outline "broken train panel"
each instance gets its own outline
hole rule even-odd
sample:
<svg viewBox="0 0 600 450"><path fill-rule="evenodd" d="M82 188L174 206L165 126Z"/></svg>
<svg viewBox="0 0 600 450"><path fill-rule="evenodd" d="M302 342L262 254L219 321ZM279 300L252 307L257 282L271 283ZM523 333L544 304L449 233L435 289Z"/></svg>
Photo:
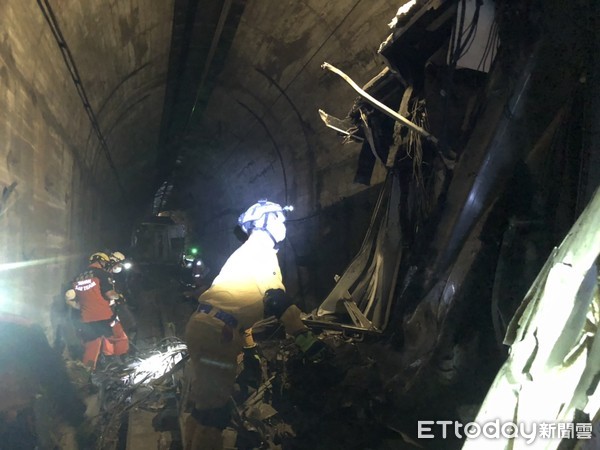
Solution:
<svg viewBox="0 0 600 450"><path fill-rule="evenodd" d="M485 366L473 394L462 399L448 399L451 404L480 401L508 351L502 340L511 317L554 245L562 238L577 216L575 205L581 203L583 172L582 140L576 131L588 125L584 114L588 87L580 80L586 68L586 17L581 6L547 2L543 5L503 2L412 2L414 7L399 13L392 25L392 33L378 50L387 67L361 88L343 70L323 65L349 83L359 93L346 118L338 119L320 110L325 125L342 135L344 143L362 145L355 181L368 184L375 164L384 164L398 185L393 203L386 183L381 189L388 210L398 211L397 222L391 221L398 244L395 254L399 259L396 278L386 281L387 290L375 289L383 279L377 246L390 232L385 227L369 229L363 246L311 319L327 320L347 331L375 331L402 356L389 386L405 409L422 401L423 386L428 386L432 397L447 394L447 385L460 386L476 375L477 367ZM373 316L374 303L386 314ZM373 226L379 215L377 208L372 214ZM381 294L393 292L391 300ZM569 19L562 26L559 17Z"/></svg>

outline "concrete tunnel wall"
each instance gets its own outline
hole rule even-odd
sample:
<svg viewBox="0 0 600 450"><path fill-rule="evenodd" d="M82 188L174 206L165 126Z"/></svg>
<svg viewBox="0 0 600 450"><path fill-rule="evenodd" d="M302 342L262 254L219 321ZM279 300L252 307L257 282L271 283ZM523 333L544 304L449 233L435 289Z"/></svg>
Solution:
<svg viewBox="0 0 600 450"><path fill-rule="evenodd" d="M51 306L54 302L62 308L62 285L77 273L89 252L105 246L113 247L123 242L121 212L119 191L57 44L40 6L44 2L0 0L0 311L21 314L41 323L52 334ZM150 182L162 106L171 29L172 1L154 1L118 2L62 0L51 4L107 143L116 165L129 168L120 172L125 189L132 198ZM131 180L126 178L145 163L146 178Z"/></svg>
<svg viewBox="0 0 600 450"><path fill-rule="evenodd" d="M286 192L300 215L312 212L316 208L329 206L363 190L364 186L353 184L360 144L341 145L341 138L332 130L325 127L317 114L320 108L339 117L345 117L357 94L338 76L320 67L325 60L339 67L363 85L383 69L383 60L375 53L389 31L386 25L395 14L399 2L339 0L335 2L304 1L280 2L274 1L250 2L246 8L223 70L213 91L199 128L199 133L215 147L198 170L201 174L222 177L226 183L212 184L209 188L221 187L219 194L233 204L250 204L263 194L284 201ZM273 144L279 148L287 174L287 187L283 182L281 165ZM382 181L382 172L374 175L373 184ZM264 127L256 121L252 113L262 118ZM203 177L198 177L198 187L202 186Z"/></svg>
<svg viewBox="0 0 600 450"><path fill-rule="evenodd" d="M320 108L340 118L345 117L358 94L338 76L321 68L323 62L331 63L348 73L358 84L365 84L383 69L384 65L376 50L389 33L387 25L403 2L384 0L323 2L319 0L285 1L265 0L247 3L224 67L217 80L199 124L191 127L190 136L183 150L183 164L193 172L193 181L186 186L200 246L204 250L208 264L219 267L239 243L232 231L239 213L259 198L293 204L295 211L289 215L288 238L280 255L286 268L286 283L293 292L303 290L298 284L316 283L319 287L312 302L322 300L323 287L333 285L333 275L340 272L360 245L377 192L366 193L367 186L354 183L361 143L342 144L342 138L322 123L318 112ZM371 180L372 187L384 180L384 170L378 162Z"/></svg>
<svg viewBox="0 0 600 450"><path fill-rule="evenodd" d="M132 220L150 212L158 141L167 78L174 0L80 1L73 0L25 2L0 0L0 305L0 311L22 314L43 324L50 336L53 331L51 306L63 307L62 286L79 271L89 253L103 247L117 248L128 244ZM338 77L319 68L324 61L336 64L362 84L380 72L383 64L375 51L388 32L386 26L400 5L390 0L327 2L309 0L298 2L248 2L226 62L211 95L197 133L188 136L193 151L218 137L216 151L197 164L198 176L189 188L200 195L194 205L200 211L210 211L218 199L220 208L235 212L210 221L205 229L207 250L218 256L211 265L218 268L224 257L239 244L232 232L232 219L245 206L264 194L282 201L281 170L270 138L238 100L262 117L281 150L288 177L288 200L297 207L293 219L302 219L289 228L295 248L282 253L292 283L328 280L341 271L361 241L377 191L353 183L360 144L341 145L337 134L320 123L318 108L343 118L357 95ZM69 49L125 191L124 197L84 108L51 29L41 9L49 4ZM303 132L297 113L264 74L285 89L306 126ZM372 180L374 186L384 178L379 166Z"/></svg>

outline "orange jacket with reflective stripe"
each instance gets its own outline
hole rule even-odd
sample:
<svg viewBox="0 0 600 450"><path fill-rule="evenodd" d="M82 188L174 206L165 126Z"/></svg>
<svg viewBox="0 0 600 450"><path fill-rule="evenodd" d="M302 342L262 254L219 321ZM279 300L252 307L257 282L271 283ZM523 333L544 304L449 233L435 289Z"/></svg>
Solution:
<svg viewBox="0 0 600 450"><path fill-rule="evenodd" d="M113 290L113 284L111 279L109 273L100 268L91 265L88 270L77 276L73 283L73 288L76 293L76 301L80 304L81 318L82 322L92 322L111 319L114 315L109 302L104 295L107 291Z"/></svg>

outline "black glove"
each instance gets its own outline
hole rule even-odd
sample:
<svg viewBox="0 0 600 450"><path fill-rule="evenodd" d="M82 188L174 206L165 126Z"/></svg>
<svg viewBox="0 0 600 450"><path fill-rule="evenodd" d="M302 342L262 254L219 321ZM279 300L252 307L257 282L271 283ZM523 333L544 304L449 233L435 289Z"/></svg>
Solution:
<svg viewBox="0 0 600 450"><path fill-rule="evenodd" d="M295 342L309 362L314 363L318 363L333 356L333 353L330 347L321 340L314 336L314 335L310 330L306 330L295 336Z"/></svg>
<svg viewBox="0 0 600 450"><path fill-rule="evenodd" d="M240 384L244 384L253 388L256 389L262 384L262 368L261 355L257 345L253 347L243 349L243 369L239 376L238 381Z"/></svg>
<svg viewBox="0 0 600 450"><path fill-rule="evenodd" d="M287 295L283 289L270 289L265 292L264 300L264 307L265 317L275 316L279 320L283 314L293 303L292 299Z"/></svg>

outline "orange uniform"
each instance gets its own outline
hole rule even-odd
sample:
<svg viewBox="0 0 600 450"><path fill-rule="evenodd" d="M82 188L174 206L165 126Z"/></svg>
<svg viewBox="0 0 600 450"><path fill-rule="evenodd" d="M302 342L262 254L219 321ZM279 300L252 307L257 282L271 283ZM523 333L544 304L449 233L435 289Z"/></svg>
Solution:
<svg viewBox="0 0 600 450"><path fill-rule="evenodd" d="M111 306L110 292L114 290L114 284L109 272L103 270L99 263L92 263L87 270L76 277L72 284L76 295L76 301L79 306L81 317L81 325L80 332L85 345L83 363L95 369L96 363L101 350L106 356L115 355L121 355L127 353L129 346L128 338Z"/></svg>

